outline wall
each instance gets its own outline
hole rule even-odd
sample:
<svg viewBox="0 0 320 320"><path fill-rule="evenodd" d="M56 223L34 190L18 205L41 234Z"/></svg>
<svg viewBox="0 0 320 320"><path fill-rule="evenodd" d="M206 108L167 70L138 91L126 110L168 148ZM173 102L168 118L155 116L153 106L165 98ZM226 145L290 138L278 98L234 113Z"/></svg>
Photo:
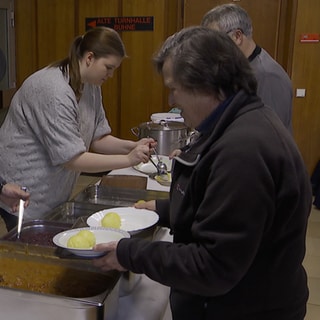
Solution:
<svg viewBox="0 0 320 320"><path fill-rule="evenodd" d="M269 52L269 54L278 60L278 45L280 22L285 19L284 15L282 14L281 7L282 3L286 3L286 0L261 0L257 1L247 0L241 0L235 2L244 8L249 14L254 27L253 34L254 38L259 45ZM183 17L183 22L184 26L196 25L200 23L204 14L215 6L232 2L229 0L207 0L203 1L193 0L184 0ZM272 20L272 25L268 22Z"/></svg>
<svg viewBox="0 0 320 320"><path fill-rule="evenodd" d="M113 78L108 80L102 87L103 98L105 109L113 130L113 134L122 138L135 139L130 129L145 121L149 121L151 113L169 111L165 89L163 86L161 77L155 73L151 61L152 56L164 39L178 29L178 11L180 0L64 0L15 0L17 46L16 44L17 83L19 87L28 75L54 61L65 57L68 53L71 41L79 34L83 34L86 28L85 19L91 17L144 16L154 16L154 31L135 31L119 32L125 44L128 56L116 72ZM11 96L11 91L5 95Z"/></svg>
<svg viewBox="0 0 320 320"><path fill-rule="evenodd" d="M320 159L320 74L319 69L320 47L320 43L300 43L300 35L304 33L315 33L320 34L320 21L319 17L320 9L320 0L298 0L294 40L292 64L292 79L294 90L298 88L306 88L306 96L303 98L294 97L294 103L293 122L295 139L299 147L308 169L310 175Z"/></svg>
<svg viewBox="0 0 320 320"><path fill-rule="evenodd" d="M126 44L129 58L125 60L113 79L109 79L102 87L105 107L115 135L125 138L134 138L130 131L132 127L149 120L150 114L169 110L167 103L167 92L162 83L162 79L155 73L151 64L151 57L166 37L182 27L185 14L197 24L202 13L199 9L200 4L206 6L217 4L225 1L217 0L53 0L15 0L16 16L16 47L17 81L18 87L28 75L54 60L64 57L68 52L70 43L75 36L84 32L85 28L84 21L85 17L112 16L155 16L155 28L153 32L122 32L121 36ZM319 33L320 23L318 16L320 9L320 0L269 0L270 8L278 10L274 18L263 19L269 13L261 9L255 9L262 32L261 39L277 25L274 52L276 58L287 70L292 79L294 89L306 88L306 98L294 98L293 124L295 137L310 174L320 158L320 99L318 61L320 56L320 44L300 44L299 37L302 32ZM236 3L248 5L248 10L257 4L257 0L241 0ZM7 104L13 92L6 91L3 99Z"/></svg>

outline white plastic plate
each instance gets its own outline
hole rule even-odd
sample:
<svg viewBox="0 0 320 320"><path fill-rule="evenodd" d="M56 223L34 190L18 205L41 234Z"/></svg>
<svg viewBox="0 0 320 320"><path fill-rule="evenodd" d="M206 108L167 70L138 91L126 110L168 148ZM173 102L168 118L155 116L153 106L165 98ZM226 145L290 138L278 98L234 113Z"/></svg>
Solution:
<svg viewBox="0 0 320 320"><path fill-rule="evenodd" d="M137 209L133 207L115 207L117 208L112 208L99 211L90 216L87 220L87 224L91 227L102 227L101 221L106 214L110 212L115 212L120 216L121 220L121 224L120 229L124 230L132 234L139 232L147 228L152 226L158 222L159 217L156 212L150 210L142 209Z"/></svg>
<svg viewBox="0 0 320 320"><path fill-rule="evenodd" d="M101 252L93 251L92 248L86 249L88 248L69 248L67 245L68 239L82 230L89 230L94 233L96 240L96 244L102 243L106 243L119 240L123 238L129 238L130 234L123 230L109 228L95 227L87 227L83 228L79 228L67 230L59 233L53 237L54 244L61 248L66 249L72 253L78 256L83 257L97 257L105 254L105 252Z"/></svg>

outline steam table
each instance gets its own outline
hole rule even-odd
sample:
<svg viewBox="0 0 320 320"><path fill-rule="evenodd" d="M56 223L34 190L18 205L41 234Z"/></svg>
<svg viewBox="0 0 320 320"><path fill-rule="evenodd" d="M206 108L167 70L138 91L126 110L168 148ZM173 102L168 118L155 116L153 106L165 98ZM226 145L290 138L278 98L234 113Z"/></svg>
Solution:
<svg viewBox="0 0 320 320"><path fill-rule="evenodd" d="M123 292L123 289L126 285L126 281L123 277L120 281L120 296L119 300L118 313L116 318L111 320L168 320L168 318L164 319L163 317L168 306L170 288L160 284L152 280L145 275L134 275L135 277L133 281L135 285L131 292ZM125 175L146 176L148 177L147 190L165 191L169 192L169 187L160 185L158 182L150 178L146 175L132 168L128 168L110 171L109 175ZM172 241L172 237L167 228L161 228L156 233L153 240L168 241Z"/></svg>

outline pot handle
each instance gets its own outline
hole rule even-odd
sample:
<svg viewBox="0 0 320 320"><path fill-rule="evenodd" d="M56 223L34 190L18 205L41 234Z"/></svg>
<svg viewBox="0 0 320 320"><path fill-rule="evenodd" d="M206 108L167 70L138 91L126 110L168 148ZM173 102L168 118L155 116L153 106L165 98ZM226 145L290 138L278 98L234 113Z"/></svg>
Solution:
<svg viewBox="0 0 320 320"><path fill-rule="evenodd" d="M164 127L168 128L169 126L167 121L165 120L160 120L159 124L163 126Z"/></svg>
<svg viewBox="0 0 320 320"><path fill-rule="evenodd" d="M139 138L140 132L140 131L138 127L135 127L131 128L131 130L132 134Z"/></svg>

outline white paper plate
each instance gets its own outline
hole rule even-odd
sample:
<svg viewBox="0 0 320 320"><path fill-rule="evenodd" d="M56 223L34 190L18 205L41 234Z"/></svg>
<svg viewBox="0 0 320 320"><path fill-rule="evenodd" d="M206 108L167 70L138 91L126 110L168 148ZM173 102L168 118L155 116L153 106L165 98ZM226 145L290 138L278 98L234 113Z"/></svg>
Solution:
<svg viewBox="0 0 320 320"><path fill-rule="evenodd" d="M129 238L130 234L123 230L109 228L95 227L87 227L83 228L79 228L67 230L57 234L53 238L54 244L61 248L66 249L72 253L78 256L83 257L97 257L105 254L105 252L98 252L91 249L83 249L69 248L67 245L68 239L82 230L89 230L94 233L96 240L96 244L102 243L106 243L119 240L123 238Z"/></svg>
<svg viewBox="0 0 320 320"><path fill-rule="evenodd" d="M121 224L120 228L130 233L130 234L134 234L154 225L158 222L159 217L156 212L144 209L137 209L133 207L119 207L115 208L112 208L99 211L90 216L87 220L87 224L91 227L101 227L101 221L106 214L110 212L115 212L120 216L121 220Z"/></svg>
<svg viewBox="0 0 320 320"><path fill-rule="evenodd" d="M156 168L152 163L150 160L149 162L145 163L141 163L135 166L133 166L134 169L142 173L149 174L157 173L157 169ZM172 171L171 170L172 165L172 161L168 156L160 155L159 156L160 160L166 164L168 172ZM156 165L158 162L157 157L154 155L150 156Z"/></svg>

